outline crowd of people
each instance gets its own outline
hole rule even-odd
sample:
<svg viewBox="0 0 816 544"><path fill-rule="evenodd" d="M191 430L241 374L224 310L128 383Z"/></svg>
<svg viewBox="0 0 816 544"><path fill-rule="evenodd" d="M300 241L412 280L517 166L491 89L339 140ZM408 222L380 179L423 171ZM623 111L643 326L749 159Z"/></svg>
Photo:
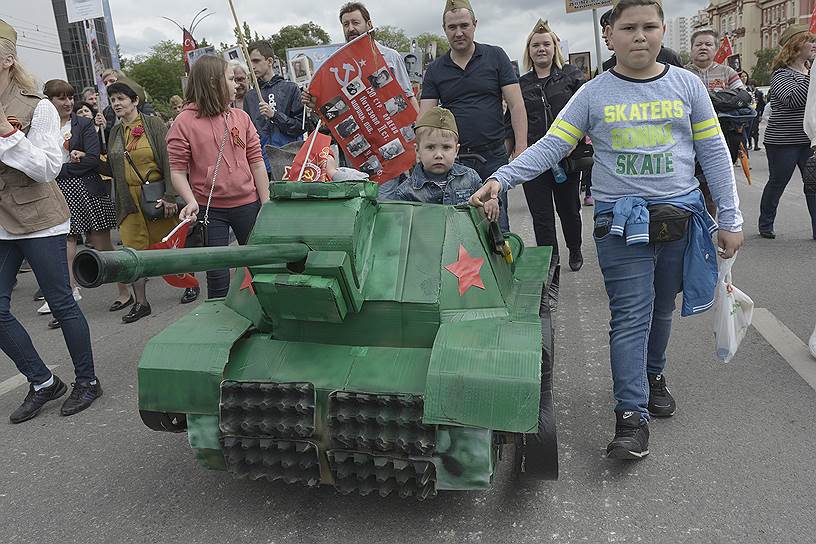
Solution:
<svg viewBox="0 0 816 544"><path fill-rule="evenodd" d="M403 175L380 183L380 199L481 206L505 231L509 230L506 192L521 183L532 217L537 244L557 247L556 212L569 251L568 264L576 272L583 268L580 185L588 186L584 204L595 204L593 234L612 312L610 342L616 417L615 437L606 449L610 457L633 459L648 455L649 417L670 417L677 407L663 375L676 295L684 293L683 315L697 314L712 307L717 254L730 259L744 242L733 167L736 154L759 149L759 127L765 100L750 78L714 61L720 37L711 29L693 35L691 63L683 68L676 53L662 46L665 19L659 0L622 0L602 18L605 42L614 55L592 81L564 60L558 35L540 19L523 44L524 75L518 76L505 50L475 41L477 18L469 0L446 0L442 25L451 49L428 66L418 97L398 52L376 44L415 112L417 165ZM270 163L265 150L299 144L319 113L314 97L275 72L275 50L264 40L248 45L249 66L204 55L192 65L184 94L170 99L175 116L169 123L156 115L142 87L117 70L102 73L109 105L103 111L95 88L76 90L67 82L53 79L40 88L17 58L15 29L0 20L0 346L30 382L28 395L10 419L16 423L35 417L43 406L67 392L67 386L44 365L25 330L10 312L10 296L23 258L31 265L44 297L43 313L52 313L51 328L61 328L75 367L76 383L61 412L67 416L89 407L103 392L94 372L88 325L77 303L81 296L70 269L79 237L100 251L112 250L111 231L117 228L124 247L143 250L158 242L182 221L203 220L205 246L227 246L232 230L239 244L246 244L261 206L269 197ZM771 173L762 197L759 235L773 239L777 206L796 166L803 171L811 157L812 138L805 133L810 64L816 54L816 35L794 25L782 37L769 92L771 114L764 140ZM110 312L129 310L121 320L131 324L151 314L144 279L130 285L118 284ZM338 19L347 42L375 28L368 9L357 1L341 7ZM227 295L229 270L207 271L207 293L210 299ZM816 240L816 187L804 184ZM199 288L186 288L179 302L190 303L199 297ZM342 155L330 158L329 175L341 174ZM650 216L671 227L665 232L650 232ZM249 85L249 75L257 77L257 88ZM816 104L810 114L816 127Z"/></svg>

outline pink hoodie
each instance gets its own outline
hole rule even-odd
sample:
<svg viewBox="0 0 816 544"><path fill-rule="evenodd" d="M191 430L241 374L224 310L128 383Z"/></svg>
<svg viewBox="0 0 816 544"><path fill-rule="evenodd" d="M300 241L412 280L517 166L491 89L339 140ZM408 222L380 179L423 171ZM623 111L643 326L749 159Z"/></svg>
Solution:
<svg viewBox="0 0 816 544"><path fill-rule="evenodd" d="M188 104L176 118L167 135L167 146L171 170L186 171L197 202L202 206L206 205L211 186L216 161L225 126L225 119L223 115L213 118L197 117L198 109L195 104ZM259 137L250 117L242 110L232 108L227 122L229 129L211 203L212 208L231 208L255 202L259 198L250 165L263 161Z"/></svg>

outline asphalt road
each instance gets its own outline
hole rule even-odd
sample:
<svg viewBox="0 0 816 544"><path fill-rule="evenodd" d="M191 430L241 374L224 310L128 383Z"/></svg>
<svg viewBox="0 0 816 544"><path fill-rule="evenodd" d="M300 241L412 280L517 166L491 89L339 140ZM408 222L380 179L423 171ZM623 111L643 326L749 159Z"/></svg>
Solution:
<svg viewBox="0 0 816 544"><path fill-rule="evenodd" d="M154 314L131 326L106 311L115 293L111 287L83 291L82 307L91 323L97 370L106 393L90 410L66 419L58 415L58 402L29 423L10 425L5 418L26 394L23 386L12 388L15 371L9 360L0 365L0 460L0 541L8 543L47 542L178 542L361 543L488 542L813 543L816 484L813 455L816 444L816 393L753 327L730 365L715 363L709 316L677 320L669 349L668 382L679 404L675 418L652 423L651 456L637 463L605 460L604 449L613 432L614 422L608 354L608 309L589 228L584 231L586 267L578 273L562 272L558 314L555 393L560 445L561 480L521 486L511 478L508 457L501 464L491 492L446 493L424 503L368 497L341 497L325 487L317 490L234 480L226 473L205 471L196 464L185 436L152 432L142 425L137 412L135 369L143 345L156 333L192 308L178 305L179 291L153 280L147 286ZM784 197L776 227L778 240L759 239L756 229L758 202L768 174L765 155L754 152L754 186L739 178L747 242L734 269L734 282L806 344L816 319L813 279L816 244L811 238L798 175ZM47 330L48 317L36 316L33 274L24 274L14 293L13 310L32 335L43 357L66 382L73 378L72 369L60 332ZM520 189L511 196L511 220L515 231L532 241L532 229ZM591 220L591 208L583 208L587 225Z"/></svg>

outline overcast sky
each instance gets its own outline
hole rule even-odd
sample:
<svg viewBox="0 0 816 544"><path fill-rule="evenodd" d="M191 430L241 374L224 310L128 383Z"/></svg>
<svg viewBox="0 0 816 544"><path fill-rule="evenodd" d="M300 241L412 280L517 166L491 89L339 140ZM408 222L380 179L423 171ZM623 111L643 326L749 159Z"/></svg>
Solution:
<svg viewBox="0 0 816 544"><path fill-rule="evenodd" d="M214 14L202 22L196 30L195 39L206 37L209 43L234 42L232 31L233 24L227 0L110 0L115 31L123 55L128 56L147 52L153 44L165 39L181 40L180 32L173 24L159 17L167 16L186 26L199 9L206 7ZM571 52L592 51L595 64L593 28L591 11L566 15L563 0L471 0L478 22L476 41L502 46L513 60L519 58L527 35L539 18L549 20L553 29L563 40L567 40ZM248 22L253 30L263 35L275 34L282 26L313 21L326 30L334 42L344 41L337 14L345 0L234 0L239 18ZM370 0L366 2L376 26L392 25L404 29L409 37L425 32L441 33L441 15L445 1ZM668 17L691 16L708 5L709 0L673 0L665 3Z"/></svg>

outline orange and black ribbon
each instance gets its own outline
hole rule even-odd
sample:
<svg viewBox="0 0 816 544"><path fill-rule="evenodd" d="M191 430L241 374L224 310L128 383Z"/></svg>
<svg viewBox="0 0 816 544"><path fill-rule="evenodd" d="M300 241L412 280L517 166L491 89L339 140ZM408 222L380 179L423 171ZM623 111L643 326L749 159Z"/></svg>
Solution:
<svg viewBox="0 0 816 544"><path fill-rule="evenodd" d="M7 116L7 119L10 125L17 130L22 130L23 126L21 122L14 116Z"/></svg>
<svg viewBox="0 0 816 544"><path fill-rule="evenodd" d="M245 149L246 145L240 137L240 132L237 127L233 127L230 132L232 137L233 143L240 148Z"/></svg>

